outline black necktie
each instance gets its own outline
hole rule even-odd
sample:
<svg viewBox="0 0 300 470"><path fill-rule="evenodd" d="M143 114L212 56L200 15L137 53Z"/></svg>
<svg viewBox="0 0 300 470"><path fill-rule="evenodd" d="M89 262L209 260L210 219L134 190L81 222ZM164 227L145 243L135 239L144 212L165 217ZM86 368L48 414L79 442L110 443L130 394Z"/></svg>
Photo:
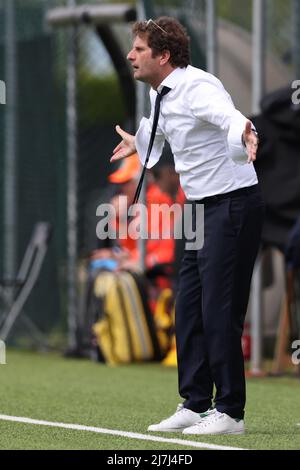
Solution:
<svg viewBox="0 0 300 470"><path fill-rule="evenodd" d="M162 98L171 90L169 87L164 86L161 91L162 92L157 92L157 95L155 103L154 115L151 134L148 147L146 158L144 165L138 185L136 191L133 202L133 205L137 203L139 198L143 182L147 166L150 156L152 149L155 136L159 118L160 106Z"/></svg>

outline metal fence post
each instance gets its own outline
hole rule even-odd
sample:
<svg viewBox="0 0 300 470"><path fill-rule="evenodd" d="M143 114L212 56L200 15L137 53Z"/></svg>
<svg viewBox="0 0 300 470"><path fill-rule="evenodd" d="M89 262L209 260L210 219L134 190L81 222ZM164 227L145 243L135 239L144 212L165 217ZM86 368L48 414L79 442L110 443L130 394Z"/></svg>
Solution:
<svg viewBox="0 0 300 470"><path fill-rule="evenodd" d="M252 69L253 73L252 78L253 83L252 94L252 113L257 115L260 111L260 102L265 90L265 20L266 4L265 0L253 0L253 28L252 35L253 39L252 52ZM260 375L262 366L262 333L263 325L262 321L263 317L262 292L262 267L260 254L258 255L253 275L251 295L251 373L254 375Z"/></svg>
<svg viewBox="0 0 300 470"><path fill-rule="evenodd" d="M292 41L293 53L293 60L295 72L295 78L300 80L300 4L299 0L292 0L292 27L293 37Z"/></svg>
<svg viewBox="0 0 300 470"><path fill-rule="evenodd" d="M140 120L144 116L145 112L146 102L146 86L144 83L137 81L136 84L136 123L136 128L138 128ZM146 270L145 269L146 249L146 241L142 238L138 240L138 246L140 254L140 259L139 266L142 271ZM141 0L137 2L137 17L138 21L142 21L146 19L146 15L144 2ZM140 199L140 204L146 204L146 195L147 177L146 173L143 186L141 190ZM143 210L140 215L141 217L141 233L145 233L145 229L147 222L145 215ZM147 209L150 210L150 208Z"/></svg>
<svg viewBox="0 0 300 470"><path fill-rule="evenodd" d="M215 0L206 0L206 28L207 58L207 71L214 75L218 75L217 62L217 25L216 8L216 4Z"/></svg>
<svg viewBox="0 0 300 470"><path fill-rule="evenodd" d="M17 111L17 64L15 12L15 0L6 0L5 7L5 73L6 95L5 120L5 136L4 159L4 220L3 224L4 236L4 277L10 279L14 278L16 274L17 250L17 125L16 121Z"/></svg>
<svg viewBox="0 0 300 470"><path fill-rule="evenodd" d="M78 306L77 297L77 152L77 105L76 101L77 71L76 63L77 47L77 42L76 25L68 30L68 48L67 71L67 107L66 111L67 115L67 183L68 187L67 194L67 276L68 302L68 345L70 349L75 348L77 344L76 336L77 326L77 310ZM68 0L68 7L76 7L76 0Z"/></svg>

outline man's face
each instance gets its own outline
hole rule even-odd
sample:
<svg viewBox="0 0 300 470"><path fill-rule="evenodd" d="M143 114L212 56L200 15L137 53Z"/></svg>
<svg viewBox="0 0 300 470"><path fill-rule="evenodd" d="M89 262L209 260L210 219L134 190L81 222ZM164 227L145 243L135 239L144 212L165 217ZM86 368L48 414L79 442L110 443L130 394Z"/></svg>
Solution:
<svg viewBox="0 0 300 470"><path fill-rule="evenodd" d="M153 86L157 81L161 71L160 68L160 64L161 56L152 57L152 50L148 45L146 36L142 37L136 36L134 40L132 50L128 53L127 58L131 63L133 68L134 74L134 78L141 81L145 82Z"/></svg>

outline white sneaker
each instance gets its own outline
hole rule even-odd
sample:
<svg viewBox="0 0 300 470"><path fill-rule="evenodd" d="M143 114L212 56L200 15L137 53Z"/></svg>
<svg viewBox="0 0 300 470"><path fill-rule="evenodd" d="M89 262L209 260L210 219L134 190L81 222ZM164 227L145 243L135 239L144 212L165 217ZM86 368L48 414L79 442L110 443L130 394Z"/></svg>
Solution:
<svg viewBox="0 0 300 470"><path fill-rule="evenodd" d="M204 434L243 434L245 430L244 427L244 420L241 419L239 420L232 418L228 415L220 412L215 409L204 417L202 413L202 419L195 424L190 426L183 430L183 434L203 435Z"/></svg>
<svg viewBox="0 0 300 470"><path fill-rule="evenodd" d="M179 432L186 428L190 427L201 419L201 415L188 409L183 407L183 404L179 404L176 411L173 415L157 424L150 425L148 428L148 431L167 432Z"/></svg>

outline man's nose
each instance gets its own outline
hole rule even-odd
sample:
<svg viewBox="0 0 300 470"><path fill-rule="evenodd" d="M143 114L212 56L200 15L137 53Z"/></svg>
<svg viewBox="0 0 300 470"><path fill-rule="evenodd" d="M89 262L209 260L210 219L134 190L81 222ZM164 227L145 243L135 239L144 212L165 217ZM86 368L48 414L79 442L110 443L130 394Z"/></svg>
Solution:
<svg viewBox="0 0 300 470"><path fill-rule="evenodd" d="M133 50L132 50L128 53L127 58L129 60L133 60Z"/></svg>

